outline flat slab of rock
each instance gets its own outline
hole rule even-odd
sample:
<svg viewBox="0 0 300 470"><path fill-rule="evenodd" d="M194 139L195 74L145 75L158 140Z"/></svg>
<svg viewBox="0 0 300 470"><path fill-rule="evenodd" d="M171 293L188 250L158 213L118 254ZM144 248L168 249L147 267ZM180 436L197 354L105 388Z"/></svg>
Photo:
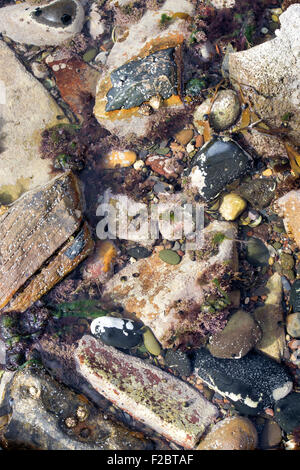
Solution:
<svg viewBox="0 0 300 470"><path fill-rule="evenodd" d="M206 250L207 257L199 260L192 261L188 252L184 255L179 264L174 265L168 264L159 257L159 250L155 250L151 256L140 260L133 264L127 266L111 278L104 287L102 301L122 306L126 312L133 314L150 327L157 338L164 347L168 347L188 333L196 334L203 330L203 322L207 321L207 317L201 314L200 307L204 300L207 293L214 289L213 279L222 277L225 272L236 268L237 256L234 239L235 239L236 229L232 223L224 222L214 222L204 229L204 237L213 238L215 234L221 234L223 239L219 245L212 249L210 253Z"/></svg>
<svg viewBox="0 0 300 470"><path fill-rule="evenodd" d="M299 88L300 58L299 54L300 46L299 28L300 24L300 5L296 4L289 7L280 17L281 29L275 32L277 37L245 51L229 54L229 67L230 77L234 86L237 82L241 86L244 96L252 102L258 115L262 118L272 127L280 127L284 115L290 112L292 117L289 121L289 136L296 145L300 144L299 130L300 126L300 93Z"/></svg>
<svg viewBox="0 0 300 470"><path fill-rule="evenodd" d="M101 341L89 336L83 336L75 353L77 369L91 384L96 390L136 419L144 423L168 439L188 449L193 448L208 425L212 423L218 415L218 409L206 400L199 392L190 386L156 367L148 364L138 358L127 355L109 346L105 346Z"/></svg>
<svg viewBox="0 0 300 470"><path fill-rule="evenodd" d="M47 260L51 262L50 257L70 239L79 229L82 222L82 196L77 178L71 172L67 172L62 175L56 177L47 185L26 193L0 216L0 224L2 236L0 250L0 308L4 307L24 284L40 269ZM69 261L75 260L85 245L85 238L84 233L82 239L77 240L77 245L71 242L64 254ZM55 267L57 281L61 279L64 274L64 269L60 272L58 263ZM47 277L40 273L40 278L44 276L44 283L47 287ZM48 264L48 281L51 276L51 270Z"/></svg>
<svg viewBox="0 0 300 470"><path fill-rule="evenodd" d="M266 407L272 407L276 401L284 397L292 390L293 384L292 380L286 369L266 356L253 352L248 353L247 355L238 360L228 359L221 359L213 357L206 349L203 348L197 351L195 359L195 371L203 381L217 392L231 400L234 404L243 414L256 415L263 411Z"/></svg>
<svg viewBox="0 0 300 470"><path fill-rule="evenodd" d="M40 82L33 77L17 59L12 51L4 42L0 40L0 84L4 91L5 102L0 104L0 133L1 137L0 150L0 204L9 204L22 195L25 191L47 182L53 177L50 175L51 161L47 159L41 159L39 155L39 148L42 130L67 121L66 119L58 120L56 116L65 116L62 110L44 88Z"/></svg>

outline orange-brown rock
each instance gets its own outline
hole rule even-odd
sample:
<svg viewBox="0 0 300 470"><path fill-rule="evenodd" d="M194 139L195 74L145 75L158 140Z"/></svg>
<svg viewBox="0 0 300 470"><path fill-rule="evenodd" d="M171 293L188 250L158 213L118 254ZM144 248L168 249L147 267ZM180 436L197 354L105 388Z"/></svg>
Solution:
<svg viewBox="0 0 300 470"><path fill-rule="evenodd" d="M200 443L197 450L255 450L257 443L257 432L254 426L250 420L243 417L237 416L233 417L227 418L217 423Z"/></svg>
<svg viewBox="0 0 300 470"><path fill-rule="evenodd" d="M92 249L92 244L87 226L79 233L83 219L82 214L82 195L78 180L72 172L67 172L51 180L47 185L26 193L13 204L0 217L1 236L0 253L0 308L4 307L12 300L11 305L25 311L29 306L76 266ZM36 280L32 277L38 274ZM19 290L23 288L23 294Z"/></svg>
<svg viewBox="0 0 300 470"><path fill-rule="evenodd" d="M287 232L295 241L300 248L300 220L299 216L300 210L300 190L292 190L277 200L275 205L277 209L279 215L284 218L284 224Z"/></svg>

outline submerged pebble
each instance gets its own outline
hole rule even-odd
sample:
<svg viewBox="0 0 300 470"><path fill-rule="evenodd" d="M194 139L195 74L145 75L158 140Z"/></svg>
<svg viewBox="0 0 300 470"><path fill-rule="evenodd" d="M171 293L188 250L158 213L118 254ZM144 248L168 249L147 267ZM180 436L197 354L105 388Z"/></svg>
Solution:
<svg viewBox="0 0 300 470"><path fill-rule="evenodd" d="M173 371L177 372L179 375L187 377L192 373L192 370L191 361L189 357L186 352L180 350L168 349L165 355L165 365Z"/></svg>
<svg viewBox="0 0 300 470"><path fill-rule="evenodd" d="M168 264L175 265L179 264L181 260L181 258L176 252L172 250L167 249L165 250L161 250L159 253L159 258L163 261Z"/></svg>
<svg viewBox="0 0 300 470"><path fill-rule="evenodd" d="M232 221L236 219L246 208L247 204L245 200L235 193L231 193L225 195L220 206L219 211L223 218L228 221Z"/></svg>
<svg viewBox="0 0 300 470"><path fill-rule="evenodd" d="M143 334L144 345L150 354L157 356L161 353L161 348L158 341L157 340L152 332L148 327L145 332Z"/></svg>

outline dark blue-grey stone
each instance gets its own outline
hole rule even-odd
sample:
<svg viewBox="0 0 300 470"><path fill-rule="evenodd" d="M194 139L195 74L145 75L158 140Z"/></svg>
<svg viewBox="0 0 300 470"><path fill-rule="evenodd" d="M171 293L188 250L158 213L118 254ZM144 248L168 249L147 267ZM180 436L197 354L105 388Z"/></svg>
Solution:
<svg viewBox="0 0 300 470"><path fill-rule="evenodd" d="M107 94L107 100L106 111L111 111L121 109L129 109L133 107L140 106L143 102L147 101L153 96L158 94L164 99L178 94L177 87L177 68L174 59L174 49L170 48L151 54L145 58L132 61L124 65L112 72L110 76L112 87Z"/></svg>
<svg viewBox="0 0 300 470"><path fill-rule="evenodd" d="M246 247L246 259L252 266L256 267L260 267L267 266L269 260L270 254L268 249L264 243L259 239L255 237L251 237L247 242Z"/></svg>
<svg viewBox="0 0 300 470"><path fill-rule="evenodd" d="M195 359L195 371L202 380L209 386L219 393L231 400L237 409L244 414L252 415L256 415L260 413L267 407L272 407L277 399L281 398L291 391L292 385L292 380L287 370L282 366L266 356L253 352L249 353L240 359L221 359L213 357L207 350L203 348L196 352Z"/></svg>
<svg viewBox="0 0 300 470"><path fill-rule="evenodd" d="M300 393L292 393L277 402L274 410L275 412L275 419L283 430L288 433L290 433L296 430L300 430Z"/></svg>
<svg viewBox="0 0 300 470"><path fill-rule="evenodd" d="M127 252L129 256L134 258L136 259L140 259L149 257L152 253L153 252L144 247L140 246L136 246L128 249Z"/></svg>
<svg viewBox="0 0 300 470"><path fill-rule="evenodd" d="M291 306L293 311L296 312L300 312L300 279L297 279L292 285L290 295L290 306Z"/></svg>
<svg viewBox="0 0 300 470"><path fill-rule="evenodd" d="M178 350L168 349L165 356L165 365L172 370L178 372L181 376L185 376L188 377L192 372L192 370L191 361L186 352Z"/></svg>
<svg viewBox="0 0 300 470"><path fill-rule="evenodd" d="M252 159L237 143L230 139L226 139L219 137L214 137L197 152L193 158L191 164L191 172L196 165L202 174L204 179L205 184L199 192L205 201L209 201L217 196L224 190L226 186L249 172L252 165Z"/></svg>

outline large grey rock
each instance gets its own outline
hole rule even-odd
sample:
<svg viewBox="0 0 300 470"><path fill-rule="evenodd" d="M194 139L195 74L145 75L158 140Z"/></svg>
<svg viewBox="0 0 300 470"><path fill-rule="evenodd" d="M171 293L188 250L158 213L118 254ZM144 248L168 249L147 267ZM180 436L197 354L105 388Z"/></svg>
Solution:
<svg viewBox="0 0 300 470"><path fill-rule="evenodd" d="M276 31L276 38L247 50L230 54L229 59L229 66L230 78L233 84L239 83L245 95L254 105L257 114L271 126L278 127L282 124L282 117L287 113L293 113L289 123L289 136L295 144L300 145L300 84L299 80L300 72L300 37L299 33L300 23L300 5L296 4L289 7L280 17L281 29Z"/></svg>
<svg viewBox="0 0 300 470"><path fill-rule="evenodd" d="M17 42L21 43L37 45L55 45L60 44L66 40L71 38L77 33L81 31L85 19L84 10L79 1L75 0L55 0L47 5L37 6L32 6L28 3L22 3L5 7L0 10L0 32Z"/></svg>
<svg viewBox="0 0 300 470"><path fill-rule="evenodd" d="M188 449L193 448L206 428L218 415L218 409L206 400L198 391L182 381L154 366L150 365L138 358L127 355L109 346L104 345L101 341L86 335L80 341L75 353L75 358L78 372L82 374L96 390L136 419L146 424L160 434L182 446Z"/></svg>
<svg viewBox="0 0 300 470"><path fill-rule="evenodd" d="M57 115L64 116L63 112L39 81L34 78L16 58L14 54L6 44L0 40L0 88L2 84L4 102L0 104L0 157L1 161L0 170L0 204L11 203L28 190L45 183L50 180L51 160L42 160L39 155L40 135L42 130L68 120L57 120Z"/></svg>

